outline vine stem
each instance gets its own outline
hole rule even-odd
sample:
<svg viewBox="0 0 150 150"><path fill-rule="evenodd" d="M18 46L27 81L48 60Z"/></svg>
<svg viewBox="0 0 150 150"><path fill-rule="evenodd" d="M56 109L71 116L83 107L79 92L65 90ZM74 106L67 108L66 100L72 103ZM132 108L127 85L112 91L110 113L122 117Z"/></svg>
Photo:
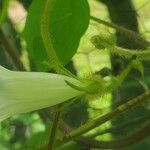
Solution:
<svg viewBox="0 0 150 150"><path fill-rule="evenodd" d="M132 31L118 25L113 23L107 22L101 19L97 18L93 16L91 16L91 19L97 22L107 26L115 29L119 32L124 34L126 37L131 38L142 46L142 47L147 48L149 45L150 47L150 42L146 40L138 34Z"/></svg>
<svg viewBox="0 0 150 150"><path fill-rule="evenodd" d="M150 115L146 115L146 116L133 119L134 120L129 120L128 122L122 123L118 125L114 126L110 128L107 128L101 131L94 133L87 137L94 138L101 135L109 133L117 133L123 129L126 128L133 126L132 127L136 125L137 124L141 126L141 124L147 122L147 120L150 116Z"/></svg>
<svg viewBox="0 0 150 150"><path fill-rule="evenodd" d="M103 33L100 34L102 35L96 35L91 38L91 41L96 48L98 49L107 48L109 50L110 50L111 53L122 57L129 58L133 58L131 57L135 56L140 60L145 60L149 61L150 59L150 51L149 49L143 50L137 49L139 50L134 49L130 49L124 48L117 46L113 45L115 44L115 42L113 43L109 43L109 41L108 40L110 35L109 34L105 34L105 37Z"/></svg>
<svg viewBox="0 0 150 150"><path fill-rule="evenodd" d="M62 104L60 104L59 106L58 104L58 109L56 113L55 114L53 125L51 130L51 134L49 140L48 147L47 145L47 150L53 150L54 149L55 139L56 141L57 130L59 125L59 121L61 117L61 110Z"/></svg>
<svg viewBox="0 0 150 150"><path fill-rule="evenodd" d="M81 145L85 146L84 147L100 149L110 149L115 148L113 149L119 148L123 148L132 144L136 143L141 140L148 136L150 131L149 124L144 127L144 125L142 125L143 127L143 128L136 132L132 134L128 135L124 137L122 137L116 140L106 141L98 141L91 138L90 137L80 136L79 137L74 139L74 141ZM68 125L61 120L60 119L59 128L62 132L64 135L68 133L72 130ZM52 121L54 121L54 112L52 111L49 115L49 113L47 114ZM45 147L44 147L39 150L44 150L47 148ZM143 124L145 124L146 120L144 122L144 117L143 119L144 123ZM142 118L140 119L139 117L140 121ZM132 121L131 122L132 124ZM141 125L140 126L141 128Z"/></svg>
<svg viewBox="0 0 150 150"><path fill-rule="evenodd" d="M115 46L111 48L110 49L111 53L113 53L117 55L122 56L126 58L132 58L133 55L134 57L134 55L140 60L148 60L149 62L150 58L150 50L140 50L142 51L136 50L128 50L128 49L116 46Z"/></svg>
<svg viewBox="0 0 150 150"><path fill-rule="evenodd" d="M132 108L138 104L139 103L145 100L145 99L150 97L150 90L148 91L143 94L138 96L119 106L110 112L91 121L90 122L83 125L77 129L74 130L69 133L70 134L65 135L62 141L58 141L57 140L56 145L61 145L74 139L79 136L100 125L106 122L114 117L119 115L125 111L126 111Z"/></svg>
<svg viewBox="0 0 150 150"><path fill-rule="evenodd" d="M121 84L125 79L133 67L132 62L133 64L132 60L130 63L129 61L129 64L124 68L120 74L116 76L116 79L120 82L116 85L118 86L121 85Z"/></svg>
<svg viewBox="0 0 150 150"><path fill-rule="evenodd" d="M103 149L119 149L124 148L132 144L136 143L141 140L148 136L150 133L150 122L147 122L149 123L145 123L147 124L143 126L145 127L143 127L138 131L130 135L128 135L119 139L115 140L107 141L98 141L91 138L85 137L86 138L81 138L77 139L78 142L86 147L90 148Z"/></svg>
<svg viewBox="0 0 150 150"><path fill-rule="evenodd" d="M0 41L1 41L5 48L5 50L11 58L12 58L13 62L17 68L17 69L21 71L25 71L26 70L18 55L16 50L13 48L8 40L2 30L0 30Z"/></svg>

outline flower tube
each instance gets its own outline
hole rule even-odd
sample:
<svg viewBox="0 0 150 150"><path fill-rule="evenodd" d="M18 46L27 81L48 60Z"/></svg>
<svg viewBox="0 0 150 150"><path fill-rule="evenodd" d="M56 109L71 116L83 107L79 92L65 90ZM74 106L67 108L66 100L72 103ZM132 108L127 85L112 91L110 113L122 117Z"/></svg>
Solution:
<svg viewBox="0 0 150 150"><path fill-rule="evenodd" d="M58 104L66 101L72 98L79 96L83 94L83 92L77 90L67 85L65 81L68 81L78 86L80 86L81 83L77 80L66 76L50 73L31 72L27 72L11 71L6 69L1 66L0 67L0 121L1 121L11 116L16 114L28 112L40 109Z"/></svg>

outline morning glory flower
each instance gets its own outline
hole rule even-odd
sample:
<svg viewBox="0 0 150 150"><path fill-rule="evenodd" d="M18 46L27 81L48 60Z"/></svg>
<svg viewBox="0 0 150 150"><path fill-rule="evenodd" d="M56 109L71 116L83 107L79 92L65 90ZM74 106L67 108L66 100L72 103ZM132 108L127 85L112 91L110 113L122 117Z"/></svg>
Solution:
<svg viewBox="0 0 150 150"><path fill-rule="evenodd" d="M80 86L80 82L76 79L61 75L57 74L49 73L31 72L27 72L11 71L6 69L1 66L0 67L0 121L1 121L7 118L16 114L28 112L40 109L58 104L66 101L72 98L74 98L83 94L84 93L80 91L73 88L66 83L66 81L67 81L74 84L75 85Z"/></svg>

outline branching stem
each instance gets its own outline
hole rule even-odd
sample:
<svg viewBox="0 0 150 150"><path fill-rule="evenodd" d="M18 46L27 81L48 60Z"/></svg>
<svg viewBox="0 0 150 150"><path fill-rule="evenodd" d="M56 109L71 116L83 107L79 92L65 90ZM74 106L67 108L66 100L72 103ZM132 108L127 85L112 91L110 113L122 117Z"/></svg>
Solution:
<svg viewBox="0 0 150 150"><path fill-rule="evenodd" d="M147 124L138 131L130 135L128 135L119 139L115 140L107 141L99 141L86 137L83 138L83 137L76 140L80 144L84 145L85 147L97 149L121 149L126 147L132 144L136 143L140 141L146 137L149 136L150 132L150 122L147 123Z"/></svg>
<svg viewBox="0 0 150 150"><path fill-rule="evenodd" d="M127 128L132 126L132 127L136 125L140 125L141 127L141 124L147 122L147 120L150 116L150 115L146 115L146 116L133 119L134 120L130 120L124 123L122 123L118 125L114 126L110 128L107 128L101 131L99 131L89 136L91 138L92 138L108 133L121 133L119 132L123 130L121 129Z"/></svg>
<svg viewBox="0 0 150 150"><path fill-rule="evenodd" d="M132 39L142 46L142 47L147 48L149 45L150 47L150 42L146 40L138 34L132 31L120 26L116 24L107 22L98 18L91 16L91 19L101 24L108 26L108 27L116 29L117 31L123 34L130 39Z"/></svg>
<svg viewBox="0 0 150 150"><path fill-rule="evenodd" d="M136 58L140 60L145 60L149 61L150 59L150 50L148 49L144 50L140 50L130 49L124 48L117 46L115 46L115 41L111 41L110 34L106 33L107 34L99 33L102 35L96 35L91 38L91 41L96 48L101 49L107 48L111 53L122 57L130 59L131 58L134 56L138 57Z"/></svg>
<svg viewBox="0 0 150 150"><path fill-rule="evenodd" d="M106 122L114 117L118 116L119 115L125 111L126 111L132 108L138 104L139 103L145 100L145 99L150 97L150 91L148 91L143 94L138 96L119 106L115 109L108 113L93 120L88 123L85 124L80 127L79 128L72 131L68 134L65 136L64 137L62 141L58 141L56 145L61 145L72 140L81 135L96 127L97 127L102 124Z"/></svg>

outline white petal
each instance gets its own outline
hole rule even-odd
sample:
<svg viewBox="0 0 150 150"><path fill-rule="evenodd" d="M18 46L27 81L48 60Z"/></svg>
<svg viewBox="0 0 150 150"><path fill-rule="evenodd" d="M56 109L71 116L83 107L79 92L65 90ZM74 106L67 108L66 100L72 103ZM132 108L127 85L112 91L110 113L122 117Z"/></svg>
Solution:
<svg viewBox="0 0 150 150"><path fill-rule="evenodd" d="M72 88L66 84L65 80L66 80L74 84L79 86L81 84L75 79L71 78L61 75L49 73L28 72L24 72L10 71L0 66L0 121L5 119L15 114L27 112L47 107L55 105L75 97L80 95L83 94L83 93Z"/></svg>

